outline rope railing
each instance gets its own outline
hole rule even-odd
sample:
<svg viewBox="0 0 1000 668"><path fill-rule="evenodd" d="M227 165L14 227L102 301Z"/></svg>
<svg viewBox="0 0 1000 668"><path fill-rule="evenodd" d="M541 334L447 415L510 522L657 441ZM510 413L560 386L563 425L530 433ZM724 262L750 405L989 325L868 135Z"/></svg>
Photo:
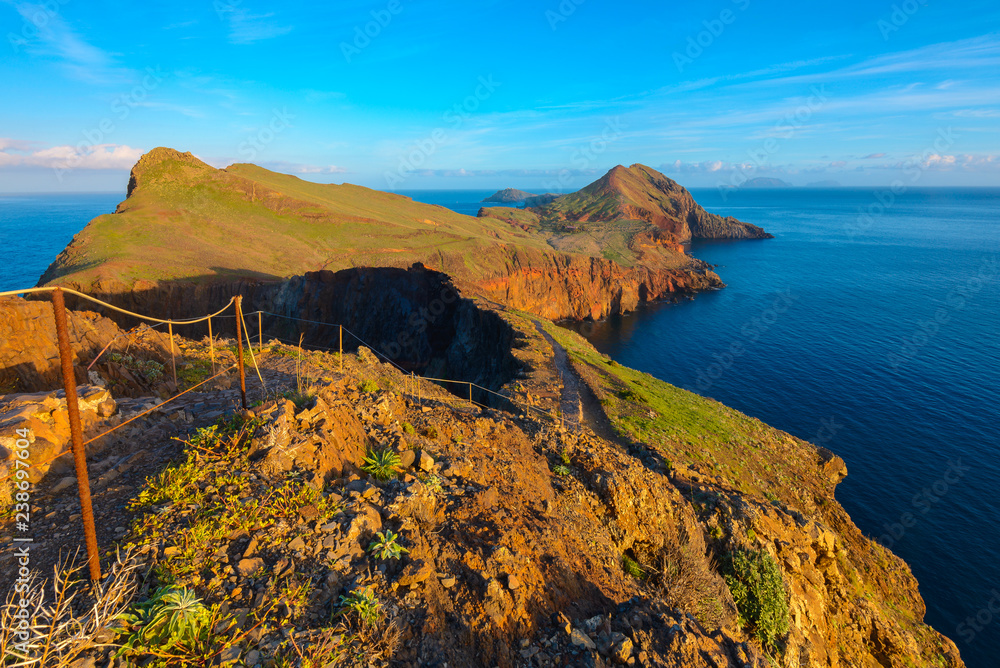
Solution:
<svg viewBox="0 0 1000 668"><path fill-rule="evenodd" d="M469 386L471 396L471 389L475 388L514 403L520 403L524 406L554 420L555 416L551 412L525 402L515 402L515 398L503 394L469 381L436 378L413 375L375 347L361 338L343 325L300 318L266 311L260 310L243 314L249 316L261 314L311 324L340 328L374 353L406 375L411 375L416 381L423 380L435 382L442 382ZM310 347L333 352L336 349L310 344ZM269 337L289 345L296 345L295 343L283 340L277 337ZM489 407L473 401L470 395L469 402L484 408ZM342 355L342 350L338 351Z"/></svg>
<svg viewBox="0 0 1000 668"><path fill-rule="evenodd" d="M36 293L53 292L57 290L83 298L120 313L147 321L163 324L183 325L196 324L218 316L227 310L238 299L234 296L223 308L214 313L194 319L161 319L133 312L113 305L84 293L68 288L53 286L1 292L0 297L13 296Z"/></svg>

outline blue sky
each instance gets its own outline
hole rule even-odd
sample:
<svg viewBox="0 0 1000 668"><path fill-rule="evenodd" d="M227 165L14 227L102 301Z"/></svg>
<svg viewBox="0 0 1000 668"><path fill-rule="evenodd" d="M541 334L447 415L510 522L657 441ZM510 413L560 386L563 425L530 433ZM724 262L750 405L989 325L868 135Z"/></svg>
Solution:
<svg viewBox="0 0 1000 668"><path fill-rule="evenodd" d="M216 167L247 161L320 182L351 182L382 189L519 187L532 190L569 191L586 184L616 164L648 163L687 186L738 185L750 177L777 177L799 186L831 179L845 185L884 185L901 178L909 185L1000 185L1000 5L993 0L944 3L896 2L784 3L746 0L676 3L585 0L462 3L397 0L315 4L224 0L172 3L168 6L56 0L43 4L0 1L0 74L5 102L0 107L0 192L124 190L130 167L141 153L160 145L191 152Z"/></svg>

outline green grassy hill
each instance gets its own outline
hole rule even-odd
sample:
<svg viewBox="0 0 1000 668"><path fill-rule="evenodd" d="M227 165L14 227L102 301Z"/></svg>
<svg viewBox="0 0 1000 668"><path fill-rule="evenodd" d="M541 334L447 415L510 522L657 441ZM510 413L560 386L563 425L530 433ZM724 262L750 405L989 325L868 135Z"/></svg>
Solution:
<svg viewBox="0 0 1000 668"><path fill-rule="evenodd" d="M416 261L432 262L446 252L452 258L468 258L468 273L459 266L450 267L459 274L475 273L473 259L485 250L507 245L549 251L545 239L491 219L460 215L442 207L418 203L409 198L352 185L320 185L244 163L217 170L188 154L160 147L143 156L133 170L127 198L113 214L96 217L73 240L40 281L85 284L107 279L121 281L182 279L199 281L232 276L284 277L318 269L340 269L355 266L407 266Z"/></svg>

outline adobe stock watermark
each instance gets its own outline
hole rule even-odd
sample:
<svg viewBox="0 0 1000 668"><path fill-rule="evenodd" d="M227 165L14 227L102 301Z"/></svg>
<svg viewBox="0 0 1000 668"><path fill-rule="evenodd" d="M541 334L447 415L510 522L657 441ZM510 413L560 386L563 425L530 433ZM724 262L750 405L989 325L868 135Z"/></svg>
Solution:
<svg viewBox="0 0 1000 668"><path fill-rule="evenodd" d="M911 500L912 511L903 512L895 523L883 523L884 534L876 540L888 550L905 537L907 530L917 525L921 516L926 516L944 497L972 468L963 464L961 458L954 462L949 461L947 469L938 480L914 494Z"/></svg>
<svg viewBox="0 0 1000 668"><path fill-rule="evenodd" d="M296 117L288 111L286 107L279 110L273 108L271 120L255 132L247 136L246 140L240 143L238 150L240 155L246 157L248 161L254 160L265 147L273 142L280 134L293 125L291 121Z"/></svg>
<svg viewBox="0 0 1000 668"><path fill-rule="evenodd" d="M224 3L222 0L213 0L213 8L217 16L221 20L225 20L227 14L235 13L238 8L242 5L242 0L232 0Z"/></svg>
<svg viewBox="0 0 1000 668"><path fill-rule="evenodd" d="M61 6L68 4L70 0L49 0L39 5L35 5L33 10L26 17L22 13L23 20L21 29L19 34L8 32L8 41L15 53L20 53L21 48L28 45L32 41L38 38L41 30L45 28L58 16Z"/></svg>
<svg viewBox="0 0 1000 668"><path fill-rule="evenodd" d="M897 351L888 354L886 358L891 368L896 370L915 357L952 318L953 313L962 311L983 289L995 283L1000 275L1000 260L996 257L988 257L981 262L975 275L971 276L950 291L945 298L945 306L937 308L932 318L917 322L917 326L911 335L902 341Z"/></svg>
<svg viewBox="0 0 1000 668"><path fill-rule="evenodd" d="M672 55L673 61L679 73L683 73L685 67L695 62L725 31L727 27L735 22L740 13L727 8L720 11L717 17L702 22L704 29L693 35L688 36L685 49L681 52L675 50ZM744 12L750 5L750 0L731 0L740 12Z"/></svg>
<svg viewBox="0 0 1000 668"><path fill-rule="evenodd" d="M389 0L384 8L370 11L372 19L364 24L355 26L353 38L350 42L344 41L340 42L340 49L347 63L351 63L354 57L361 54L364 49L371 45L372 41L380 36L383 30L389 26L395 17L403 11L403 6L401 0Z"/></svg>
<svg viewBox="0 0 1000 668"><path fill-rule="evenodd" d="M562 0L555 10L550 9L545 11L545 17L554 32L560 24L566 21L576 12L577 8L585 2L585 0Z"/></svg>
<svg viewBox="0 0 1000 668"><path fill-rule="evenodd" d="M757 341L779 320L780 315L786 312L800 298L791 292L789 287L776 296L771 305L756 316L745 322L740 330L741 338L732 341L728 347L722 352L713 353L712 358L716 361L697 372L695 387L700 392L706 392L748 351L748 345Z"/></svg>
<svg viewBox="0 0 1000 668"><path fill-rule="evenodd" d="M108 139L119 128L118 124L129 118L135 108L141 105L149 95L154 90L163 82L165 76L158 66L155 68L147 67L141 80L132 89L113 98L110 107L111 115L102 118L93 127L82 130L83 140L75 144L73 153L63 161L52 166L58 181L62 182L66 174L79 166L83 160L98 148L108 143Z"/></svg>
<svg viewBox="0 0 1000 668"><path fill-rule="evenodd" d="M448 139L448 128L438 127L430 132L428 136L414 143L411 149L399 158L397 169L384 172L387 187L391 190L411 176L416 171L425 166L427 162ZM489 99L502 84L494 80L492 75L480 76L473 93L442 114L442 120L453 130L458 130L466 123L485 101Z"/></svg>
<svg viewBox="0 0 1000 668"><path fill-rule="evenodd" d="M624 130L628 127L618 116L606 120L605 125L600 134L587 143L575 148L570 158L570 163L577 171L583 171L592 168L600 156L607 152L610 146L624 135ZM557 173L554 180L543 182L542 187L547 192L563 192L572 185L573 173L569 168L564 168Z"/></svg>
<svg viewBox="0 0 1000 668"><path fill-rule="evenodd" d="M1000 617L1000 591L994 588L989 591L991 598L973 615L968 617L956 627L956 632L966 643L970 644L974 642L979 634L991 626L995 618Z"/></svg>
<svg viewBox="0 0 1000 668"><path fill-rule="evenodd" d="M928 2L924 0L903 0L903 2L891 5L891 12L887 18L880 18L876 25L884 41L888 41L891 35L899 30L923 7L927 6Z"/></svg>
<svg viewBox="0 0 1000 668"><path fill-rule="evenodd" d="M805 102L787 113L778 120L773 127L774 136L767 137L757 149L747 151L751 163L745 163L732 173L728 183L719 181L716 187L723 201L728 201L728 188L742 186L760 169L767 165L771 157L781 150L782 142L793 138L795 134L809 123L815 114L829 99L825 84L810 86L810 93Z"/></svg>
<svg viewBox="0 0 1000 668"><path fill-rule="evenodd" d="M835 416L820 419L820 425L810 442L818 446L824 446L835 438L837 433L846 425L837 423Z"/></svg>
<svg viewBox="0 0 1000 668"><path fill-rule="evenodd" d="M919 181L927 170L941 159L941 154L954 144L958 136L950 126L944 129L938 129L937 136L930 147L926 148L923 152L909 157L902 163L902 172L909 182L896 178L887 189L877 191L873 197L875 201L864 207L859 207L854 221L844 226L845 232L850 240L875 226L876 219L882 216L895 205L897 197L905 193L911 186Z"/></svg>

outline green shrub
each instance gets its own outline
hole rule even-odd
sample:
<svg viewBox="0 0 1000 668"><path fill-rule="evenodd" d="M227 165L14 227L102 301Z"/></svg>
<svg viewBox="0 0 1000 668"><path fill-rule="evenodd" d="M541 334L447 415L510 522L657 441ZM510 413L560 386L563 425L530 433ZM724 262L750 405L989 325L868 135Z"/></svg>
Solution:
<svg viewBox="0 0 1000 668"><path fill-rule="evenodd" d="M390 530L377 533L378 538L370 544L368 551L373 552L375 556L381 559L399 559L402 554L409 551L397 543L399 535L394 533Z"/></svg>
<svg viewBox="0 0 1000 668"><path fill-rule="evenodd" d="M740 624L756 636L762 645L769 650L779 649L778 642L789 630L789 611L784 583L778 566L774 559L763 550L740 550L731 552L725 556L722 562L723 575L737 606Z"/></svg>
<svg viewBox="0 0 1000 668"><path fill-rule="evenodd" d="M370 628L377 624L381 615L381 604L371 588L362 588L351 592L346 596L340 596L340 608L338 615L354 615L361 624Z"/></svg>
<svg viewBox="0 0 1000 668"><path fill-rule="evenodd" d="M377 391L380 389L378 383L373 380L369 379L364 379L358 386L360 390L366 393L372 393Z"/></svg>
<svg viewBox="0 0 1000 668"><path fill-rule="evenodd" d="M560 476L566 476L570 474L570 469L566 465L560 464L556 464L552 469L553 473Z"/></svg>
<svg viewBox="0 0 1000 668"><path fill-rule="evenodd" d="M627 555L622 556L623 571L634 578L641 580L645 577L645 571L638 562Z"/></svg>
<svg viewBox="0 0 1000 668"><path fill-rule="evenodd" d="M212 612L196 597L194 592L185 588L162 587L149 600L137 606L137 614L126 614L124 620L133 629L119 651L119 655L172 654L195 651L199 646L207 641L212 621Z"/></svg>
<svg viewBox="0 0 1000 668"><path fill-rule="evenodd" d="M403 431L407 434L411 435L415 434L415 429L413 425L408 422L404 422L402 426Z"/></svg>
<svg viewBox="0 0 1000 668"><path fill-rule="evenodd" d="M399 455L393 451L388 449L369 451L361 467L362 470L372 475L377 479L381 481L389 480L398 473L401 468L401 463Z"/></svg>

